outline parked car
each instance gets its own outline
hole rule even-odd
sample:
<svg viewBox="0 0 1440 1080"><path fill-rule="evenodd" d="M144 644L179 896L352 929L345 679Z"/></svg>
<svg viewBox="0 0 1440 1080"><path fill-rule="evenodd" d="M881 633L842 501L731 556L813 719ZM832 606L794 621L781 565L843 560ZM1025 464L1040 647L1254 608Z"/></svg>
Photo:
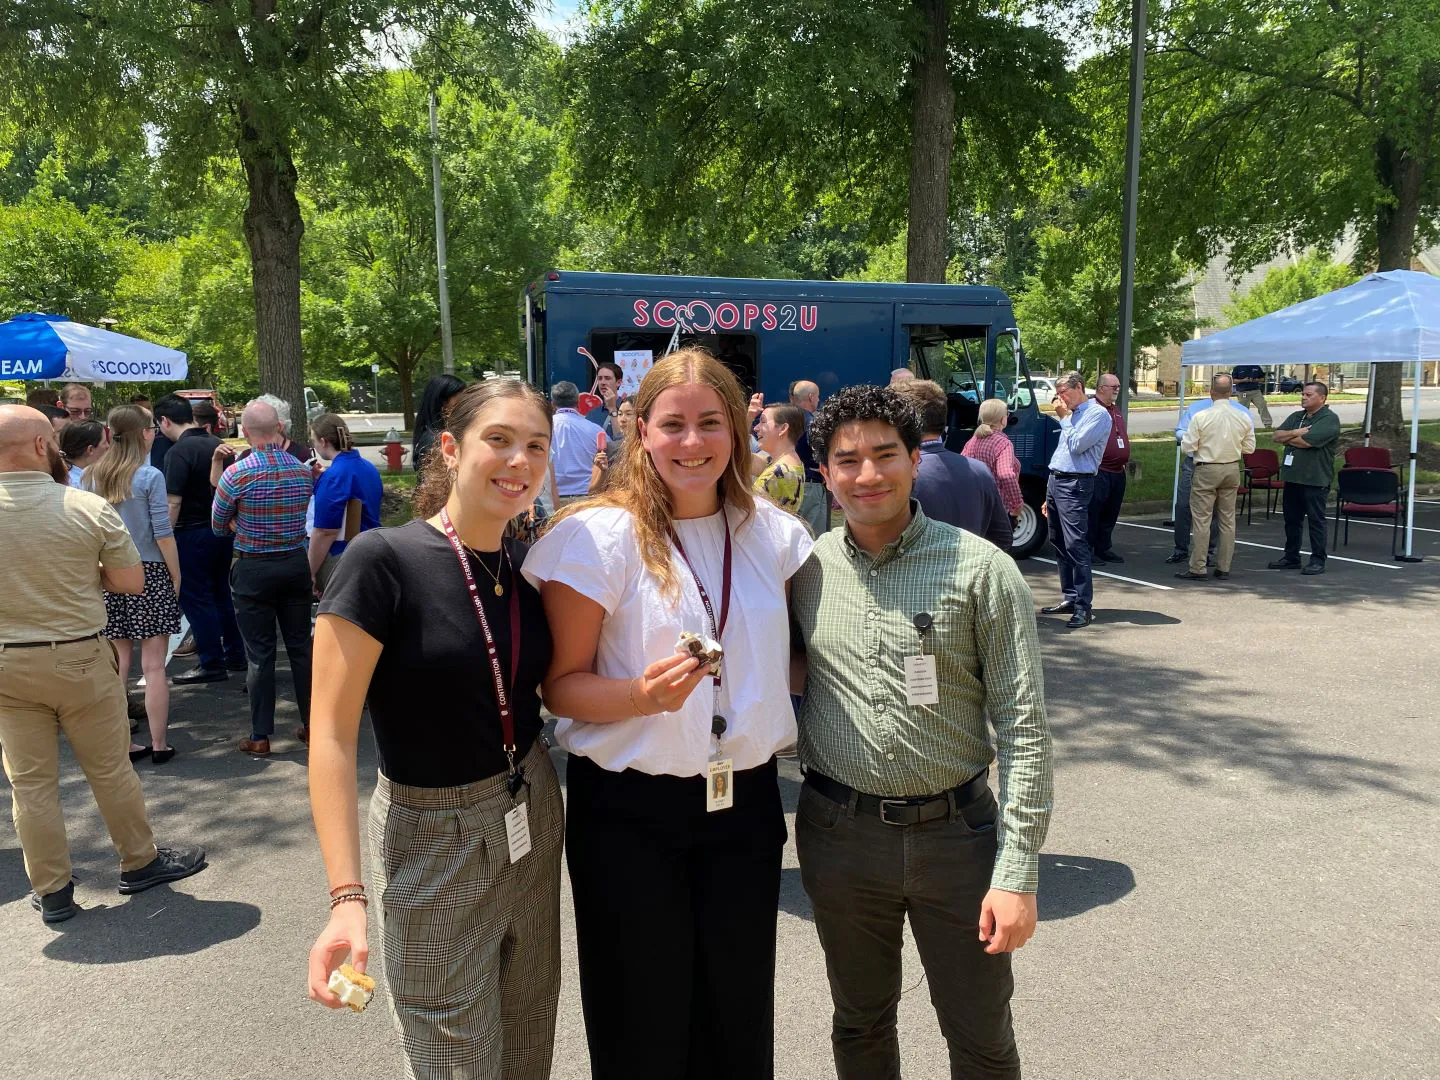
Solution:
<svg viewBox="0 0 1440 1080"><path fill-rule="evenodd" d="M180 397L192 402L203 401L211 401L220 419L221 430L216 433L222 437L234 437L239 435L238 417L225 405L218 391L211 389L183 389L174 392Z"/></svg>
<svg viewBox="0 0 1440 1080"><path fill-rule="evenodd" d="M1047 377L1036 377L1032 376L1019 381L1009 400L1012 408L1028 406L1032 400L1038 405L1048 405L1056 394L1056 381Z"/></svg>
<svg viewBox="0 0 1440 1080"><path fill-rule="evenodd" d="M303 390L307 420L313 421L315 417L326 411L326 407L312 388L307 386Z"/></svg>

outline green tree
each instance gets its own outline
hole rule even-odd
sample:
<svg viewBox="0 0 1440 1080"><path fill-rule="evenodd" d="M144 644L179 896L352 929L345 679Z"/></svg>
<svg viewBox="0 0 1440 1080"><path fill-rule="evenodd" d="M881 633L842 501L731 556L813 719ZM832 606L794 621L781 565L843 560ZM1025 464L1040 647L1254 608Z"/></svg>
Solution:
<svg viewBox="0 0 1440 1080"><path fill-rule="evenodd" d="M1223 312L1231 325L1242 323L1352 284L1359 279L1352 267L1333 262L1325 252L1310 252L1294 265L1273 269L1257 284L1244 294L1232 293L1232 301Z"/></svg>
<svg viewBox="0 0 1440 1080"><path fill-rule="evenodd" d="M1156 10L1154 45L1147 63L1146 166L1140 220L1170 236L1188 259L1197 262L1229 246L1232 267L1250 267L1283 249L1329 248L1348 231L1359 229L1363 262L1384 269L1408 268L1418 243L1435 232L1440 211L1440 170L1436 163L1440 81L1440 0L1332 0L1326 3L1255 3L1250 0L1180 0ZM1401 428L1400 365L1382 365L1374 389L1376 428L1394 434ZM1124 49L1116 48L1096 62L1109 68L1114 100L1123 100ZM1119 5L1108 8L1118 36Z"/></svg>
<svg viewBox="0 0 1440 1080"><path fill-rule="evenodd" d="M340 367L351 373L367 371L372 359L397 375L407 425L413 420L413 388L418 374L440 357L440 331L428 139L417 137L410 118L425 111L426 86L408 73L392 73L383 92L376 95L371 119L389 152L385 160L354 162L343 182L320 194L308 261L314 295L308 334L329 340L346 356ZM555 200L558 136L515 100L488 101L447 91L441 95L441 152L447 227L447 268L457 360L473 368L493 368L519 358L516 306L520 286L553 261L558 242Z"/></svg>
<svg viewBox="0 0 1440 1080"><path fill-rule="evenodd" d="M705 234L718 249L752 246L757 236L786 236L818 208L831 225L861 224L875 242L907 229L907 278L944 281L951 245L950 216L955 205L997 206L1024 189L1030 158L1066 138L1075 118L1066 99L1065 48L1052 32L1013 12L963 0L915 0L898 6L857 0L784 0L762 5L735 0L595 0L581 41L567 53L575 188L589 205L648 231L671 229Z"/></svg>
<svg viewBox="0 0 1440 1080"><path fill-rule="evenodd" d="M365 88L420 30L463 19L507 32L521 21L523 0L429 0L425 3L366 0L215 0L179 5L158 5L140 0L97 0L81 5L62 0L10 0L0 38L0 59L8 76L0 85L0 112L25 118L33 128L79 129L99 140L110 129L133 131L147 124L159 147L161 173L173 186L204 184L218 161L239 162L246 188L243 229L251 263L260 385L296 404L296 433L304 430L301 317L301 242L304 231L297 162L304 154L322 164L336 146L372 139Z"/></svg>
<svg viewBox="0 0 1440 1080"><path fill-rule="evenodd" d="M38 191L17 205L0 207L0 310L4 317L22 311L45 311L90 324L111 313L118 285L138 251L138 244L109 212L96 206L82 212L72 202Z"/></svg>

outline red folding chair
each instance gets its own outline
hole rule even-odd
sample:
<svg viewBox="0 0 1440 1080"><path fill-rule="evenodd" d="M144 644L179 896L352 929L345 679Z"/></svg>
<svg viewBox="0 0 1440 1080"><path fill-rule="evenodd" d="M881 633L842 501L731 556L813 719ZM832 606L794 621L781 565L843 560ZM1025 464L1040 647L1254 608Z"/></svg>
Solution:
<svg viewBox="0 0 1440 1080"><path fill-rule="evenodd" d="M1375 446L1353 446L1345 449L1343 456L1344 468L1391 469L1395 467L1388 448Z"/></svg>
<svg viewBox="0 0 1440 1080"><path fill-rule="evenodd" d="M1279 507L1280 495L1284 485L1279 477L1280 461L1277 452L1272 449L1258 449L1252 453L1242 455L1243 465L1248 474L1248 486L1252 489L1258 489L1266 491L1266 519Z"/></svg>
<svg viewBox="0 0 1440 1080"><path fill-rule="evenodd" d="M1392 556L1397 549L1401 520L1405 517L1406 499L1397 474L1391 469L1369 468L1342 468L1337 475L1337 490L1334 547L1339 545L1341 519L1345 521L1345 542L1348 546L1348 528L1351 517L1370 518L1387 518L1392 520Z"/></svg>

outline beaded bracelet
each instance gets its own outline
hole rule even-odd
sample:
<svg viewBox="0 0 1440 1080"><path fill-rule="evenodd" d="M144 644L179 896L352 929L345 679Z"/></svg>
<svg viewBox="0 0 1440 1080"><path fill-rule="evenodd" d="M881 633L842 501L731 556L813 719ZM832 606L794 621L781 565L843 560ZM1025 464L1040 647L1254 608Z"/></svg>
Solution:
<svg viewBox="0 0 1440 1080"><path fill-rule="evenodd" d="M364 892L357 892L345 893L331 899L330 903L330 907L332 911L338 906L343 903L353 901L358 901L368 909L368 898Z"/></svg>
<svg viewBox="0 0 1440 1080"><path fill-rule="evenodd" d="M353 882L340 885L329 890L329 895L332 897L341 892L347 890L355 890L364 891L363 883L359 882Z"/></svg>

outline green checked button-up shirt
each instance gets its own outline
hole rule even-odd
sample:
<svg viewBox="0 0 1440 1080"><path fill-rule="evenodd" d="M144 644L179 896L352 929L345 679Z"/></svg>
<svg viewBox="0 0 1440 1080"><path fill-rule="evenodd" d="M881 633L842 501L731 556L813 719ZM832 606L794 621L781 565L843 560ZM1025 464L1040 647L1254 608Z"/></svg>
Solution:
<svg viewBox="0 0 1440 1080"><path fill-rule="evenodd" d="M938 794L985 770L998 757L1000 822L992 886L1016 892L1037 891L1038 857L1047 831L1053 800L1051 743L1045 714L1043 677L1032 594L1010 556L979 537L925 517L912 500L913 519L900 538L873 557L854 544L847 529L830 531L817 541L812 556L792 580L792 607L807 650L809 675L799 723L799 756L804 765L860 791L878 796L909 797ZM920 612L930 613L934 623L925 636L925 652L935 654L940 701L934 706L907 706L903 657L917 654L920 638L912 619Z"/></svg>

